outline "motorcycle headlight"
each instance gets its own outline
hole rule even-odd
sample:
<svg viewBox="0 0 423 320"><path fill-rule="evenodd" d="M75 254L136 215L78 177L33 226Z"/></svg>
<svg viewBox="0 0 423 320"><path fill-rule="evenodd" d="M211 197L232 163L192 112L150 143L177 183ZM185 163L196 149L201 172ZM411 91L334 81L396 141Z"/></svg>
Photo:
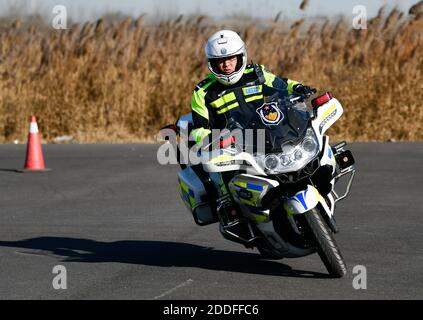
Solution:
<svg viewBox="0 0 423 320"><path fill-rule="evenodd" d="M271 154L264 156L256 156L258 163L262 165L267 172L271 174L275 174L291 172L299 170L306 166L309 162L315 158L319 150L319 145L313 129L309 127L303 140L297 145L284 148L282 153L276 154Z"/></svg>
<svg viewBox="0 0 423 320"><path fill-rule="evenodd" d="M272 171L277 169L280 164L280 162L279 158L275 155L272 154L272 155L267 156L264 160L264 166L267 170Z"/></svg>

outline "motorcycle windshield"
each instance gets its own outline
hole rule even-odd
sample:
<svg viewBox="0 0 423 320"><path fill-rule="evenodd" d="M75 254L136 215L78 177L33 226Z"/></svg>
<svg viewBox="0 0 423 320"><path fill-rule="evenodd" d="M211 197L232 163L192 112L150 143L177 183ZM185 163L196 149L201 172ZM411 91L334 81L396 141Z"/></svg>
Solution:
<svg viewBox="0 0 423 320"><path fill-rule="evenodd" d="M258 108L251 108L248 106L240 106L226 118L226 128L231 131L239 128L244 134L247 129L251 129L254 135L253 139L244 139L244 146L252 146L257 147L257 143L260 143L262 139L257 139L257 130L264 130L265 142L265 153L282 152L282 146L286 144L295 144L301 140L305 134L307 128L311 119L311 110L303 101L299 100L297 96L287 95L286 91L277 91L274 95L265 97L263 105ZM259 146L259 150L263 150L263 146Z"/></svg>

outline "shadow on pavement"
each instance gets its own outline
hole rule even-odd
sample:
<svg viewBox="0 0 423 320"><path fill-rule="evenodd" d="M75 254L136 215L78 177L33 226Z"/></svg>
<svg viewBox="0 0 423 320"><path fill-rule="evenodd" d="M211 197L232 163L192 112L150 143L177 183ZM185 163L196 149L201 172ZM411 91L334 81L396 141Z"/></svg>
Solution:
<svg viewBox="0 0 423 320"><path fill-rule="evenodd" d="M52 255L64 258L63 262L100 263L112 262L117 263L138 264L163 267L192 267L213 270L268 275L289 277L312 278L330 278L328 274L299 270L295 270L288 266L277 261L261 260L259 254L252 253L225 251L185 243L158 241L131 241L101 242L85 239L54 237L42 237L18 241L0 241L0 247L11 247L28 249L36 251L28 251L20 253L43 255Z"/></svg>
<svg viewBox="0 0 423 320"><path fill-rule="evenodd" d="M10 172L19 173L22 171L18 169L4 168L0 168L0 172Z"/></svg>

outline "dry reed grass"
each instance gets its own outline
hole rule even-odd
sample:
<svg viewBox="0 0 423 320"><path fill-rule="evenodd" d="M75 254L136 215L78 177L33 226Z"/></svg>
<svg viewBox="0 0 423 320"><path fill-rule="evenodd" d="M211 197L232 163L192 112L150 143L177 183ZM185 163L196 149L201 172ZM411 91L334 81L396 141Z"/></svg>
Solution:
<svg viewBox="0 0 423 320"><path fill-rule="evenodd" d="M190 98L193 87L202 79L207 71L203 54L203 46L207 37L223 25L211 23L204 16L188 19L182 16L175 20L163 21L154 26L144 23L142 17L115 22L100 20L94 23L75 24L65 31L56 31L39 24L4 20L0 22L0 142L25 141L28 128L28 116L33 113L37 115L44 141L52 141L56 136L73 135L76 142L133 142L153 139L161 125L172 122L180 115L190 111ZM423 19L420 11L405 14L395 9L388 14L381 10L378 16L368 22L368 30L352 30L351 23L343 20L306 25L304 20L297 21L288 28L277 22L279 17L270 22L267 28L259 28L253 22L237 30L247 42L249 57L266 66L273 72L334 93L343 104L345 111L343 118L331 130L333 140L345 139L352 141L423 140L422 76L423 68Z"/></svg>

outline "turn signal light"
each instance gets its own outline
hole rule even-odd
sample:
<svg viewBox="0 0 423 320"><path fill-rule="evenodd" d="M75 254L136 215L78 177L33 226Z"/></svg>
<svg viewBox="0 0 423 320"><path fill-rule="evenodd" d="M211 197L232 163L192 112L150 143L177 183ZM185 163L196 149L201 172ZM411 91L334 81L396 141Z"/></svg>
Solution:
<svg viewBox="0 0 423 320"><path fill-rule="evenodd" d="M326 103L333 98L332 94L330 92L326 92L326 93L312 100L312 106L315 108L317 108Z"/></svg>
<svg viewBox="0 0 423 320"><path fill-rule="evenodd" d="M230 136L230 137L220 140L220 148L224 148L230 145L235 143L236 139L235 140L235 136Z"/></svg>

